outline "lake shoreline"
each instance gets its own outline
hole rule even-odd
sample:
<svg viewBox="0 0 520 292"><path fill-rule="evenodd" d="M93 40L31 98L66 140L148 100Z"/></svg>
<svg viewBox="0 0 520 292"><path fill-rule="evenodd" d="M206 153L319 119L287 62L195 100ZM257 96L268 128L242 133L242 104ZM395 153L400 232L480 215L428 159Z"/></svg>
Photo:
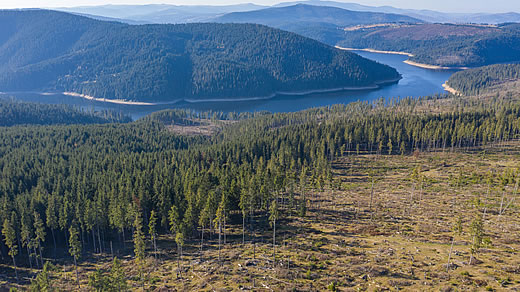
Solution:
<svg viewBox="0 0 520 292"><path fill-rule="evenodd" d="M409 65L425 69L434 70L464 70L471 69L468 67L453 67L433 65L422 63L415 62L410 60L405 60L403 62ZM362 49L350 48L346 48L338 46L335 46L337 49L349 51L361 51L365 52L385 54L402 55L410 57L414 57L414 55L410 53L406 52L392 51L385 51L372 49L368 48Z"/></svg>
<svg viewBox="0 0 520 292"><path fill-rule="evenodd" d="M99 98L83 94L72 92L61 92L61 94L68 96L77 97L98 102L109 103L121 105L142 106L150 106L171 105L183 102L192 103L215 102L241 102L265 100L273 99L277 96L304 96L323 93L332 93L346 91L354 91L375 90L387 85L388 85L398 82L402 79L402 75L398 78L378 81L373 85L354 87L342 87L326 89L321 89L302 91L278 91L267 96L253 97L248 97L205 99L180 99L169 102L149 102L131 101L119 99L115 99Z"/></svg>
<svg viewBox="0 0 520 292"><path fill-rule="evenodd" d="M415 62L413 61L407 60L403 62L409 65L414 66L425 69L436 70L464 70L471 69L468 67L449 67L434 65L427 64Z"/></svg>
<svg viewBox="0 0 520 292"><path fill-rule="evenodd" d="M379 50L367 48L362 49L350 48L346 48L338 46L336 46L334 47L341 50L352 51L361 51L373 53L385 54L402 55L410 57L413 57L414 55L410 53L406 52L393 51L389 51Z"/></svg>
<svg viewBox="0 0 520 292"><path fill-rule="evenodd" d="M448 85L448 81L447 81L442 85L445 90L450 93L454 95L462 96L462 93L459 91L455 89Z"/></svg>

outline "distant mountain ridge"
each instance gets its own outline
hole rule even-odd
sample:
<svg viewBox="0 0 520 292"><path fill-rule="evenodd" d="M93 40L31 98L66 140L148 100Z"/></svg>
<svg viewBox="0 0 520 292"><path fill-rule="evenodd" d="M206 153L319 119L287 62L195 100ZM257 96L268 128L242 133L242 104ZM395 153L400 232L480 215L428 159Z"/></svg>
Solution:
<svg viewBox="0 0 520 292"><path fill-rule="evenodd" d="M263 9L246 12L235 12L224 15L215 19L216 22L233 23L256 23L281 28L292 25L296 23L326 23L341 27L355 25L402 22L409 23L417 23L423 22L418 19L406 16L394 14L352 11L334 7L308 5L304 4L296 4L298 5Z"/></svg>
<svg viewBox="0 0 520 292"><path fill-rule="evenodd" d="M66 8L52 8L54 10L72 13L78 13L83 15L100 16L114 19L118 19L123 22L127 23L168 24L188 23L199 22L208 22L216 17L233 12L239 12L256 10L265 8L265 6L250 4L244 4L221 6L200 5L188 6L160 4L151 4L149 5L113 5L91 6L85 6Z"/></svg>
<svg viewBox="0 0 520 292"><path fill-rule="evenodd" d="M275 5L275 7L279 7L290 6L298 4L302 4L322 6L336 7L349 10L358 11L374 12L400 14L419 19L423 21L430 22L465 23L480 23L497 24L509 22L520 22L520 13L513 12L505 13L448 13L431 10L403 9L390 6L370 6L353 3L349 3L333 1L311 0L302 1L285 2Z"/></svg>
<svg viewBox="0 0 520 292"><path fill-rule="evenodd" d="M334 7L318 6L302 4L297 5L271 8L246 12L238 12L230 13L214 19L215 22L224 23L256 23L278 28L299 34L326 43L330 45L334 45L343 39L343 29L347 27L362 25L369 25L385 23L420 23L424 22L418 19L402 15L383 13L366 12L352 11Z"/></svg>
<svg viewBox="0 0 520 292"><path fill-rule="evenodd" d="M80 7L60 8L55 8L55 10L120 19L124 22L155 23L180 23L203 22L210 22L217 18L229 13L254 11L269 8L293 6L299 4L334 7L354 11L372 12L398 14L422 20L428 22L467 23L483 23L496 24L510 22L520 22L520 13L513 12L505 13L447 13L429 10L402 9L389 6L379 6L379 7L363 5L355 3L348 3L332 1L309 0L305 1L284 2L273 6L264 6L252 4L245 4L222 6L170 5L163 4L151 5L111 5Z"/></svg>
<svg viewBox="0 0 520 292"><path fill-rule="evenodd" d="M154 102L170 102L178 100L228 100L269 96L276 92L300 92L349 87L373 87L382 82L399 79L399 74L395 69L363 58L355 54L338 50L316 41L291 33L260 25L246 24L129 25L116 22L105 22L61 12L38 10L25 11L0 11L0 61L3 65L0 69L0 91L44 90L76 93L99 98Z"/></svg>

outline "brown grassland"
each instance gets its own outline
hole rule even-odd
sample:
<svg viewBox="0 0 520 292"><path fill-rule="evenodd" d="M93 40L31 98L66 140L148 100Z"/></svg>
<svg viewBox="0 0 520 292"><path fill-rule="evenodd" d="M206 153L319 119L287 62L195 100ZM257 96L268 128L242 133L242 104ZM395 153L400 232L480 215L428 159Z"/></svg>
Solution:
<svg viewBox="0 0 520 292"><path fill-rule="evenodd" d="M218 260L218 241L215 233L204 245L201 254L198 240L187 243L178 269L176 249L173 237L160 237L158 259L154 259L149 241L145 291L322 291L327 289L341 291L508 291L520 289L520 221L517 189L520 161L520 140L510 143L455 151L420 153L405 156L395 155L347 155L334 161L335 186L321 191L306 190L309 210L304 218L299 217L286 203L277 234L275 264L273 260L272 232L265 218L256 217L255 234L246 233L246 243L242 245L242 228L240 214L231 214L233 222L226 231L226 243L222 245L221 261ZM84 259L80 265L81 290L88 291L88 276L97 269L110 270L112 255L106 254ZM58 265L53 275L54 286L59 290L76 291L73 265ZM484 243L470 264L472 236L471 223L478 216L483 216ZM136 266L130 249L127 255L122 256L123 266L131 288L141 290ZM515 177L517 183L508 183L501 179L509 174Z"/></svg>

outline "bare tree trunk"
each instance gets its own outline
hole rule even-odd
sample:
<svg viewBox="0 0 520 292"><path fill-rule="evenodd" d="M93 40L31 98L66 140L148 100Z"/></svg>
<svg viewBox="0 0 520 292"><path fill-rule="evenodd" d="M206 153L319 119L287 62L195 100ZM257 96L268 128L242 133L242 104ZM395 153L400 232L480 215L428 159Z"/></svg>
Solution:
<svg viewBox="0 0 520 292"><path fill-rule="evenodd" d="M15 258L15 256L12 256L14 268L15 269L16 281L18 282L19 279L18 278L17 268Z"/></svg>
<svg viewBox="0 0 520 292"><path fill-rule="evenodd" d="M157 250L156 237L158 235L154 234L153 243L154 247L154 251L155 259L157 259L158 249Z"/></svg>
<svg viewBox="0 0 520 292"><path fill-rule="evenodd" d="M218 252L218 260L220 264L221 261L221 241L222 227L221 220L219 220L219 232L218 239L219 243Z"/></svg>
<svg viewBox="0 0 520 292"><path fill-rule="evenodd" d="M53 237L54 249L54 260L56 260L57 246L56 242L54 229L51 229L52 237Z"/></svg>
<svg viewBox="0 0 520 292"><path fill-rule="evenodd" d="M31 270L33 269L32 265L31 252L30 254L29 244L26 245L26 246L28 254L28 259L30 264L30 268Z"/></svg>
<svg viewBox="0 0 520 292"><path fill-rule="evenodd" d="M273 267L277 266L276 265L276 219L274 219L273 222Z"/></svg>
<svg viewBox="0 0 520 292"><path fill-rule="evenodd" d="M372 179L371 191L370 202L369 208L371 219L371 221L373 216L372 207L373 203L374 187L374 179Z"/></svg>
<svg viewBox="0 0 520 292"><path fill-rule="evenodd" d="M455 238L453 235L452 240L451 247L450 249L448 261L447 268L447 272L449 272L449 270L451 263L451 259L454 243L454 238Z"/></svg>
<svg viewBox="0 0 520 292"><path fill-rule="evenodd" d="M204 239L204 223L202 226L201 234L200 251L200 261L202 262L203 247Z"/></svg>
<svg viewBox="0 0 520 292"><path fill-rule="evenodd" d="M97 226L98 241L99 245L98 245L100 253L103 253L102 245L101 244L101 239L100 232L99 223Z"/></svg>
<svg viewBox="0 0 520 292"><path fill-rule="evenodd" d="M227 241L226 232L226 211L224 207L224 212L223 225L223 229L224 245L225 245Z"/></svg>
<svg viewBox="0 0 520 292"><path fill-rule="evenodd" d="M122 229L123 243L123 249L125 249L126 248L125 243L126 239L125 238L125 232L123 227Z"/></svg>
<svg viewBox="0 0 520 292"><path fill-rule="evenodd" d="M36 268L39 268L39 264L40 264L38 261L38 257L36 245L33 245L33 250L35 258L36 264Z"/></svg>
<svg viewBox="0 0 520 292"><path fill-rule="evenodd" d="M42 252L41 243L39 243L39 251L40 257L41 267L43 268L44 263L43 262Z"/></svg>
<svg viewBox="0 0 520 292"><path fill-rule="evenodd" d="M96 252L96 242L94 229L92 229L93 244L94 252L95 254Z"/></svg>
<svg viewBox="0 0 520 292"><path fill-rule="evenodd" d="M79 277L77 265L77 260L75 255L74 258L75 269L76 275L76 280L78 288L79 291L80 288Z"/></svg>

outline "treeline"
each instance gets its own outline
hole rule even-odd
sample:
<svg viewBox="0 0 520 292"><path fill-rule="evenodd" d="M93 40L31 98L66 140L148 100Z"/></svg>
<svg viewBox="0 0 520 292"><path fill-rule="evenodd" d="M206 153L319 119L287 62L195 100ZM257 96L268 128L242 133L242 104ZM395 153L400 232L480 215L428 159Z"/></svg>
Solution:
<svg viewBox="0 0 520 292"><path fill-rule="evenodd" d="M167 125L170 124L191 125L202 119L206 120L219 121L217 120L235 121L249 119L269 114L269 113L264 111L260 112L243 112L239 113L235 112L226 112L212 111L200 112L189 109L169 109L155 112L141 119L141 121L153 121L160 122Z"/></svg>
<svg viewBox="0 0 520 292"><path fill-rule="evenodd" d="M491 87L508 82L520 80L520 64L497 64L458 72L451 76L448 82L449 86L467 95L476 95L487 92Z"/></svg>
<svg viewBox="0 0 520 292"><path fill-rule="evenodd" d="M217 24L213 23L174 25L125 25L120 23L104 22L59 12L37 10L33 11L0 11L0 25L7 28L0 35L0 61L5 65L0 70L0 90L7 91L41 90L70 91L100 98L148 101L169 101L183 99L195 99L269 96L277 91L300 91L331 88L372 85L380 81L399 78L398 72L393 68L363 58L355 54L339 50L313 40L288 32L259 25L245 24Z"/></svg>
<svg viewBox="0 0 520 292"><path fill-rule="evenodd" d="M11 99L4 98L0 98L0 126L9 126L29 124L32 125L54 125L59 124L63 125L78 124L92 124L115 123L126 123L131 121L131 118L121 113L106 110L102 111L86 111L66 105L54 105L22 102Z"/></svg>
<svg viewBox="0 0 520 292"><path fill-rule="evenodd" d="M370 48L379 50L407 52L415 55L409 59L419 63L449 67L476 67L500 63L520 61L520 31L516 25L504 25L498 28L487 28L464 25L446 24L422 24L424 25L405 26L397 28L374 28L343 32L342 40L338 42L338 46L354 48Z"/></svg>
<svg viewBox="0 0 520 292"><path fill-rule="evenodd" d="M405 154L415 150L446 149L474 146L518 138L520 131L520 105L504 101L457 108L442 114L423 113L418 109L430 101L406 99L401 101L353 104L314 109L296 113L263 115L231 124L214 137L183 137L168 132L162 123L152 119L126 124L37 127L33 126L4 128L0 133L0 220L12 239L10 245L6 236L1 246L2 255L13 249L18 251L13 258L26 259L30 264L40 262L42 254L50 256L56 251L56 245L76 237L80 252L108 251L108 242L113 241L116 248L124 246L137 221L147 227L151 221L158 234L175 233L181 250L185 241L197 239L206 232L224 232L233 214L241 216L248 234L263 225L268 216L283 211L304 216L308 207L306 197L309 191L333 187L330 164L338 156L369 152L381 154Z"/></svg>

